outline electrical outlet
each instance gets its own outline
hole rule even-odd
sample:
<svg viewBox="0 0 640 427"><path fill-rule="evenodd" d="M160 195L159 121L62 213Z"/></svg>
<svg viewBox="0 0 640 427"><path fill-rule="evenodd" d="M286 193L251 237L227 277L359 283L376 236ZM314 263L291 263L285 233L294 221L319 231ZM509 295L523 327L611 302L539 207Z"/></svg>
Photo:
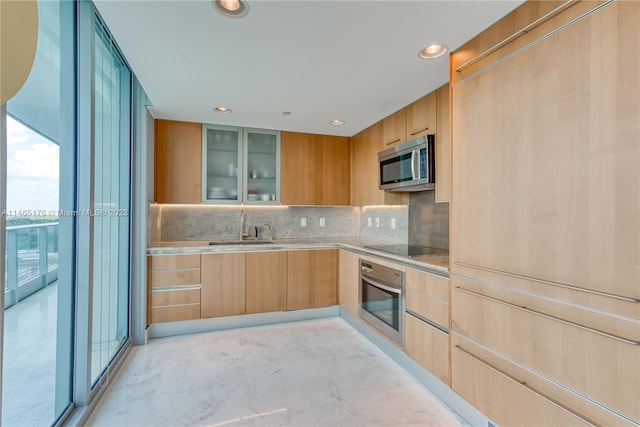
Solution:
<svg viewBox="0 0 640 427"><path fill-rule="evenodd" d="M321 217L319 220L319 226L321 227L325 227L325 218Z"/></svg>
<svg viewBox="0 0 640 427"><path fill-rule="evenodd" d="M375 219L375 227L379 227L380 225L380 220L377 216Z"/></svg>
<svg viewBox="0 0 640 427"><path fill-rule="evenodd" d="M306 227L307 225L307 219L305 218L301 218L300 223L301 227Z"/></svg>
<svg viewBox="0 0 640 427"><path fill-rule="evenodd" d="M395 218L391 218L390 223L391 229L395 229L396 227L396 220Z"/></svg>
<svg viewBox="0 0 640 427"><path fill-rule="evenodd" d="M371 217L368 217L367 220L367 226L370 227L372 226L372 221Z"/></svg>

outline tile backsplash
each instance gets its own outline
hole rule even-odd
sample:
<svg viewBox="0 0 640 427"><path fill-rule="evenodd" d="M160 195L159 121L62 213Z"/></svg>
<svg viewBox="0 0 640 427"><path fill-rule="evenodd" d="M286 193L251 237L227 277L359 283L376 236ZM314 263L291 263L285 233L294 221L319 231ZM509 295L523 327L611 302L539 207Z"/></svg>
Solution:
<svg viewBox="0 0 640 427"><path fill-rule="evenodd" d="M406 243L408 238L408 206L335 207L313 206L273 206L267 207L243 206L169 205L150 204L149 213L149 243L174 241L231 240L239 240L241 235L241 211L245 212L245 221L250 233L254 233L254 227L259 227L260 235L268 238L269 234L264 224L270 224L275 239L332 238L364 238L385 241L392 243ZM300 225L303 218L306 222L306 226ZM395 220L395 228L391 227L392 220ZM368 226L369 217L372 225ZM323 219L325 226L320 226ZM376 217L379 223L376 227Z"/></svg>

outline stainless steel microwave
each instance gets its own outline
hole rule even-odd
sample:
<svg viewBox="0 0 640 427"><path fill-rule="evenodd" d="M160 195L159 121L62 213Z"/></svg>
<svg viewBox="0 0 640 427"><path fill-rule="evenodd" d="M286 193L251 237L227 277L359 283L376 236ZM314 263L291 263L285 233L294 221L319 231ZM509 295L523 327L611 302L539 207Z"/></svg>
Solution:
<svg viewBox="0 0 640 427"><path fill-rule="evenodd" d="M435 188L435 135L426 135L383 151L378 154L379 162L379 188L388 191L405 192L429 190Z"/></svg>

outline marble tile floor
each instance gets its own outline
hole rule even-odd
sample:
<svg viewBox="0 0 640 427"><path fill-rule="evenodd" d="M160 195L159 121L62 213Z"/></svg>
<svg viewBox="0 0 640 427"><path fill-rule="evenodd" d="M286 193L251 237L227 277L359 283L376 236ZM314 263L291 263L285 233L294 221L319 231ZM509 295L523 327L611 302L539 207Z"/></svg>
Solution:
<svg viewBox="0 0 640 427"><path fill-rule="evenodd" d="M189 335L151 340L146 346L134 347L121 370L116 375L87 423L92 426L413 426L458 426L464 423L411 376L341 318L324 319Z"/></svg>

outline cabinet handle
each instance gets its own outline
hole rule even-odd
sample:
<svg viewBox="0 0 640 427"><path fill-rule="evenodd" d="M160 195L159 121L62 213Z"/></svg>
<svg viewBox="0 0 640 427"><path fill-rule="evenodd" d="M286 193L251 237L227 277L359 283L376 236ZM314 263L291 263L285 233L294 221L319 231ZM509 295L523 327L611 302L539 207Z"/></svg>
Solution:
<svg viewBox="0 0 640 427"><path fill-rule="evenodd" d="M469 290L456 286L456 289L464 293L466 293L504 305L521 310L534 315L552 320L590 332L632 345L640 345L640 342L631 340L615 335L596 329L582 325L578 323L570 321L534 310L526 307L527 306L521 306L511 303L492 297L487 296L480 293Z"/></svg>
<svg viewBox="0 0 640 427"><path fill-rule="evenodd" d="M575 412L563 404L539 391L524 381L516 378L502 370L494 366L468 351L459 345L456 345L455 348L477 361L483 365L501 375L509 380L522 386L543 399L565 411L579 419L585 423L595 427L598 425L583 416Z"/></svg>
<svg viewBox="0 0 640 427"><path fill-rule="evenodd" d="M384 144L386 145L390 145L400 141L400 138L397 138L393 140L386 143Z"/></svg>
<svg viewBox="0 0 640 427"><path fill-rule="evenodd" d="M449 330L430 320L411 310L407 309L406 313L427 324L440 331L448 335L449 334Z"/></svg>
<svg viewBox="0 0 640 427"><path fill-rule="evenodd" d="M428 130L429 128L430 127L425 127L425 128L415 131L409 134L413 136L424 131Z"/></svg>

